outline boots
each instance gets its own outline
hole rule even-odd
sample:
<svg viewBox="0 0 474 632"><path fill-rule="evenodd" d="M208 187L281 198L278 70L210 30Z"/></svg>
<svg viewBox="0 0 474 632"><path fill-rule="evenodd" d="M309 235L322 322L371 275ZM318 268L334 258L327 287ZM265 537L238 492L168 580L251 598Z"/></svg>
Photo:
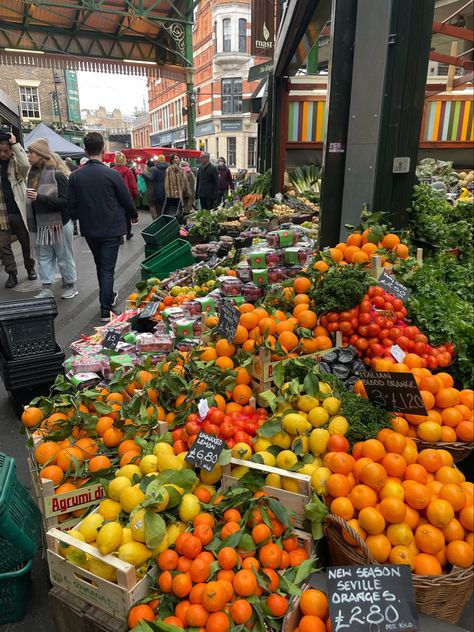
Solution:
<svg viewBox="0 0 474 632"><path fill-rule="evenodd" d="M10 272L7 280L5 284L6 288L10 289L16 286L18 282L16 273Z"/></svg>

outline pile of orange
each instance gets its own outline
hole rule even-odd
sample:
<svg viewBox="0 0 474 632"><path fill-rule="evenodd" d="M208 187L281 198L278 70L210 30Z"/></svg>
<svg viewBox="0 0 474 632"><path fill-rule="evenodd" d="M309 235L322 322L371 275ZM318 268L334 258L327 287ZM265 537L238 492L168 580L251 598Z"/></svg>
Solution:
<svg viewBox="0 0 474 632"><path fill-rule="evenodd" d="M408 564L414 574L433 576L448 573L452 567L472 567L474 552L474 487L453 464L452 456L446 450L432 449L419 450L412 439L390 429L382 429L376 438L355 444L351 455L335 452L326 454L325 464L332 472L327 481L328 495L326 499L331 512L343 518L362 538L373 556L379 563ZM357 547L357 541L344 529L341 534L348 544Z"/></svg>
<svg viewBox="0 0 474 632"><path fill-rule="evenodd" d="M317 589L309 588L302 592L299 601L298 624L293 632L331 632L332 628L329 616L329 608L327 595L323 592Z"/></svg>
<svg viewBox="0 0 474 632"><path fill-rule="evenodd" d="M474 439L474 391L470 389L459 390L455 388L452 376L445 372L433 374L426 368L415 368L411 370L415 377L428 414L427 416L408 414L400 414L393 422L393 428L411 437L415 437L430 443L442 443L465 442L472 443Z"/></svg>
<svg viewBox="0 0 474 632"><path fill-rule="evenodd" d="M272 527L264 523L261 509L263 505L256 504L247 523L237 509L227 509L218 521L209 513L201 513L194 519L192 531L187 531L179 535L173 548L166 549L157 556L159 574L156 583L159 591L175 604L174 615L163 618L164 622L180 628L199 628L208 632L226 632L233 626L250 624L255 616L253 605L247 598L258 598L270 617L279 618L284 616L288 608L289 598L280 582L279 571L292 566L298 566L309 557L295 535L280 522L270 510L266 509ZM239 533L243 536L235 546L221 546L215 553L204 548L217 536L223 542L228 537ZM265 494L261 492L256 494L265 502ZM260 578L257 582L257 572Z"/></svg>
<svg viewBox="0 0 474 632"><path fill-rule="evenodd" d="M369 231L368 229L360 233L353 233L348 236L345 242L338 243L335 247L328 250L332 260L340 265L355 264L361 264L370 265L371 257L380 254L376 251L382 249L394 253L398 259L407 259L409 255L409 251L407 245L401 243L400 239L395 233L387 233L377 245L369 241ZM385 256L381 254L381 259L382 265L390 265Z"/></svg>

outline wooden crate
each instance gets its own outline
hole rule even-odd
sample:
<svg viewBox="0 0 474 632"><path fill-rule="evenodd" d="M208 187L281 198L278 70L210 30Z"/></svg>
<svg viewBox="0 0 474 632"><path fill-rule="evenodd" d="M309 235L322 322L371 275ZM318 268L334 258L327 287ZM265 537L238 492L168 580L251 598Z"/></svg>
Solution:
<svg viewBox="0 0 474 632"><path fill-rule="evenodd" d="M49 592L48 597L51 612L56 632L126 632L128 627L125 619L120 619L112 616L108 613L93 606L81 598L66 591L58 586L54 586Z"/></svg>
<svg viewBox="0 0 474 632"><path fill-rule="evenodd" d="M300 486L300 493L291 492L286 490L264 485L263 490L275 497L290 511L294 513L296 527L302 528L305 520L305 507L311 500L312 493L311 478L310 476L265 465L244 460L232 458L230 464L222 468L221 488L226 489L240 485L239 479L231 475L231 467L239 465L244 466L255 472L262 472L266 474L273 473L299 482Z"/></svg>
<svg viewBox="0 0 474 632"><path fill-rule="evenodd" d="M300 603L300 597L296 596L291 599L288 609L283 619L282 626L282 632L293 632L298 626L300 620L303 615L300 611L299 607ZM303 591L311 587L307 584L300 586Z"/></svg>
<svg viewBox="0 0 474 632"><path fill-rule="evenodd" d="M153 567L141 580L137 578L135 566L122 561L112 555L101 555L97 549L89 544L80 541L55 528L49 530L46 535L47 545L47 555L51 581L53 585L58 586L70 593L81 598L89 604L125 621L130 608L148 595L150 583L154 582L157 574L157 566ZM61 542L71 545L83 552L113 567L117 574L117 583L106 580L74 564L59 554L59 547Z"/></svg>

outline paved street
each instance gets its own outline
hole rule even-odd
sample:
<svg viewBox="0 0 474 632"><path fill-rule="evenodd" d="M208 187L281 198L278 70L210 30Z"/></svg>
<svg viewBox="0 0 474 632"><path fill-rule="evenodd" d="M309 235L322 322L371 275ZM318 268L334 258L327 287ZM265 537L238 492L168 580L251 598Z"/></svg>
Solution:
<svg viewBox="0 0 474 632"><path fill-rule="evenodd" d="M85 240L79 236L74 239L79 294L73 299L65 301L60 299L62 285L59 277L53 288L58 303L58 315L55 320L56 339L67 354L69 344L78 338L81 333L90 334L99 323L100 313L98 301L98 288L94 262ZM1 632L52 632L53 625L48 606L47 594L50 588L46 561L43 556L43 551L39 551L34 561L28 600L28 614L22 622L0 626ZM143 259L144 242L139 232L150 223L149 211L140 211L139 223L133 227L134 237L121 246L116 271L115 289L119 292L118 307L123 309L125 299L133 290L134 284L140 278L139 265ZM20 432L21 425L15 415L2 382L0 380L0 450L16 458L18 476L30 489L30 481L26 463L25 438ZM12 290L7 290L4 286L7 276L2 267L0 274L0 301L34 297L40 287L39 281L31 282L26 279L26 273L23 266L18 242L13 244L19 273L19 285Z"/></svg>

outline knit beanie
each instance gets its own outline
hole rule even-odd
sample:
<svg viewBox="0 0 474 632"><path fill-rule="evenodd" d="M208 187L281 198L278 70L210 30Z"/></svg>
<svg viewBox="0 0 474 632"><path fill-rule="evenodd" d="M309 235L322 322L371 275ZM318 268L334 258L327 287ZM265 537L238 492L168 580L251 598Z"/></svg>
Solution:
<svg viewBox="0 0 474 632"><path fill-rule="evenodd" d="M28 145L28 150L33 152L42 157L46 159L51 159L51 153L47 139L43 138L38 138Z"/></svg>
<svg viewBox="0 0 474 632"><path fill-rule="evenodd" d="M126 157L122 152L118 151L115 154L115 163L117 166L121 166L125 165L126 161Z"/></svg>
<svg viewBox="0 0 474 632"><path fill-rule="evenodd" d="M166 160L164 155L163 154L159 154L161 155L158 155L158 162L165 162Z"/></svg>

